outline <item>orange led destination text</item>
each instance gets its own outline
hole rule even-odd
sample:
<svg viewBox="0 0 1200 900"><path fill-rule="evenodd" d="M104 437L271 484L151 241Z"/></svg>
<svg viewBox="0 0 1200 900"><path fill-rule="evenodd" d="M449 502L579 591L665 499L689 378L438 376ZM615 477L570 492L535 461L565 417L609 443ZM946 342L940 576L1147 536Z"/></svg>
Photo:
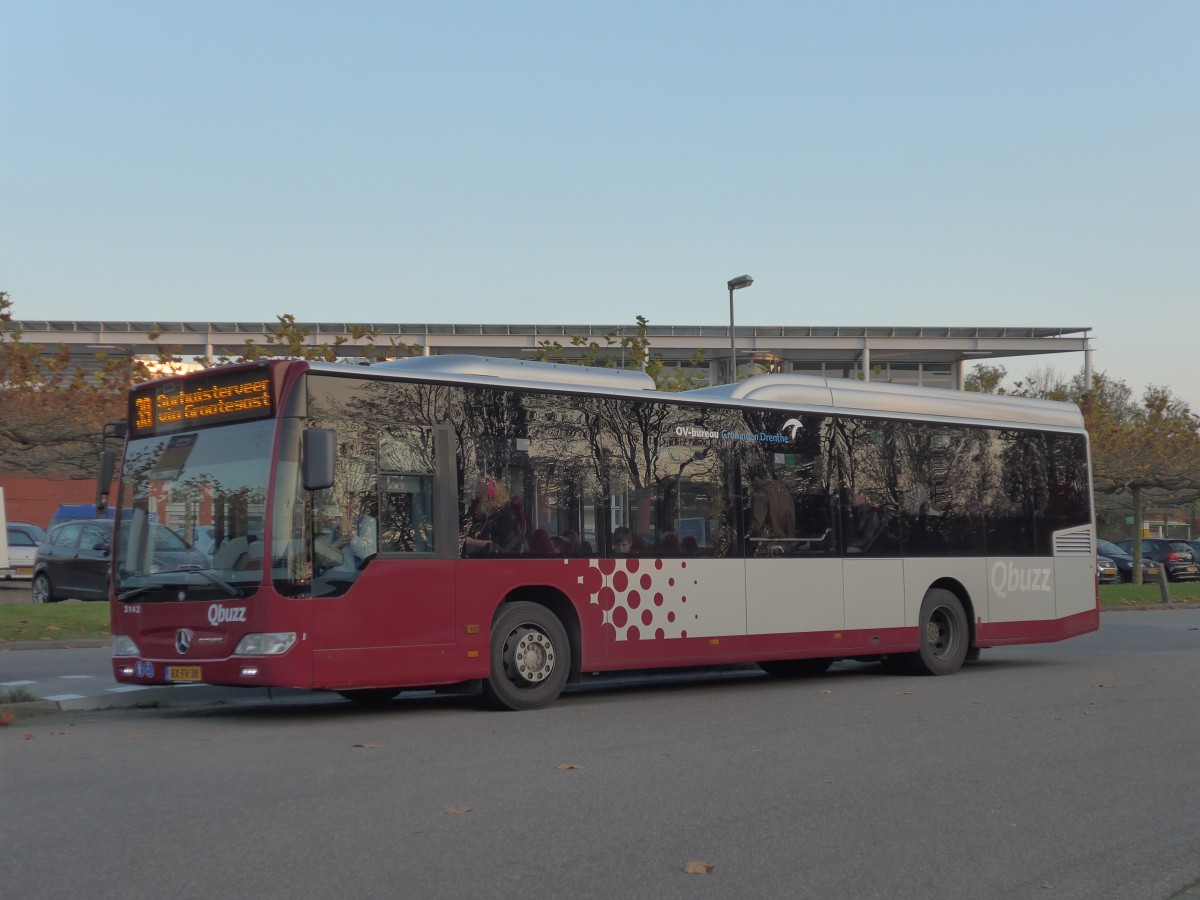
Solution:
<svg viewBox="0 0 1200 900"><path fill-rule="evenodd" d="M159 422L175 422L270 408L269 380L264 379L231 386L201 388L191 391L182 391L173 395L158 395L157 400L157 418Z"/></svg>

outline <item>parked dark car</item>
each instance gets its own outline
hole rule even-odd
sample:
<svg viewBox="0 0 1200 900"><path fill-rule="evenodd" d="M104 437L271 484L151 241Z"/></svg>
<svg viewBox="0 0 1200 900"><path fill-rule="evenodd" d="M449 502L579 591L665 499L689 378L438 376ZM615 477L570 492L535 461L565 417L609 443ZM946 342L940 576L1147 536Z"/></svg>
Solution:
<svg viewBox="0 0 1200 900"><path fill-rule="evenodd" d="M1141 551L1144 559L1150 559L1163 565L1167 572L1168 579L1174 581L1187 581L1200 580L1200 567L1190 545L1186 541L1157 538L1142 538L1141 543ZM1133 540L1117 541L1119 547L1131 554L1133 546Z"/></svg>
<svg viewBox="0 0 1200 900"><path fill-rule="evenodd" d="M111 564L113 522L108 520L79 520L65 522L52 528L43 543L39 545L33 576L32 599L33 603L47 603L69 598L85 600L105 600L108 595L108 575ZM198 551L165 526L155 524L152 562L155 571L209 568L209 558Z"/></svg>
<svg viewBox="0 0 1200 900"><path fill-rule="evenodd" d="M1097 553L1111 560L1118 570L1120 581L1124 583L1132 583L1133 562L1132 557L1125 551L1112 542L1104 540L1097 540ZM1160 564L1148 559L1142 558L1142 583L1158 581L1160 572Z"/></svg>

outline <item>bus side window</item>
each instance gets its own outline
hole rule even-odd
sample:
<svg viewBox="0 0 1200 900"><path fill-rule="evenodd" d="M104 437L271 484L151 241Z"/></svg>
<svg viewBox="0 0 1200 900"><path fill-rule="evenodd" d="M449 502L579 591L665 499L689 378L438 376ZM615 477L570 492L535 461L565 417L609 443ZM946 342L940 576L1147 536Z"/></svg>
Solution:
<svg viewBox="0 0 1200 900"><path fill-rule="evenodd" d="M416 475L386 475L381 479L382 501L380 512L380 551L386 553L431 553L434 549L433 482L432 476Z"/></svg>

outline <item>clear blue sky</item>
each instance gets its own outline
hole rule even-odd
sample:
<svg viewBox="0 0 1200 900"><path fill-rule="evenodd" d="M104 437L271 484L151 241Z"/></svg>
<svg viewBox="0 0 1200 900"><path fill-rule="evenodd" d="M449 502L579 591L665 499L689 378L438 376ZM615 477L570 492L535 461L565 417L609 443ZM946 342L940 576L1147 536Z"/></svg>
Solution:
<svg viewBox="0 0 1200 900"><path fill-rule="evenodd" d="M18 319L269 320L284 312L306 321L629 323L640 313L656 324L727 324L726 280L747 271L757 282L737 295L738 324L1093 326L1096 366L1140 389L1164 383L1200 411L1200 10L1198 2L624 2L582 3L36 2L0 0L0 289L11 292ZM1004 361L1014 377L1046 363L1067 374L1082 364L1075 355Z"/></svg>

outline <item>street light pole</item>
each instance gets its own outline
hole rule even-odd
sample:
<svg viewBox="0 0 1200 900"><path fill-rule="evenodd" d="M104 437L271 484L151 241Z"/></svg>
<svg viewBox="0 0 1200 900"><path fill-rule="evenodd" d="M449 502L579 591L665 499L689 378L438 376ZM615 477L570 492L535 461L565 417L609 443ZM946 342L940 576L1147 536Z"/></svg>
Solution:
<svg viewBox="0 0 1200 900"><path fill-rule="evenodd" d="M736 347L735 336L733 291L753 285L753 278L748 275L743 275L728 281L730 316L730 383L736 383L737 379L736 368Z"/></svg>

